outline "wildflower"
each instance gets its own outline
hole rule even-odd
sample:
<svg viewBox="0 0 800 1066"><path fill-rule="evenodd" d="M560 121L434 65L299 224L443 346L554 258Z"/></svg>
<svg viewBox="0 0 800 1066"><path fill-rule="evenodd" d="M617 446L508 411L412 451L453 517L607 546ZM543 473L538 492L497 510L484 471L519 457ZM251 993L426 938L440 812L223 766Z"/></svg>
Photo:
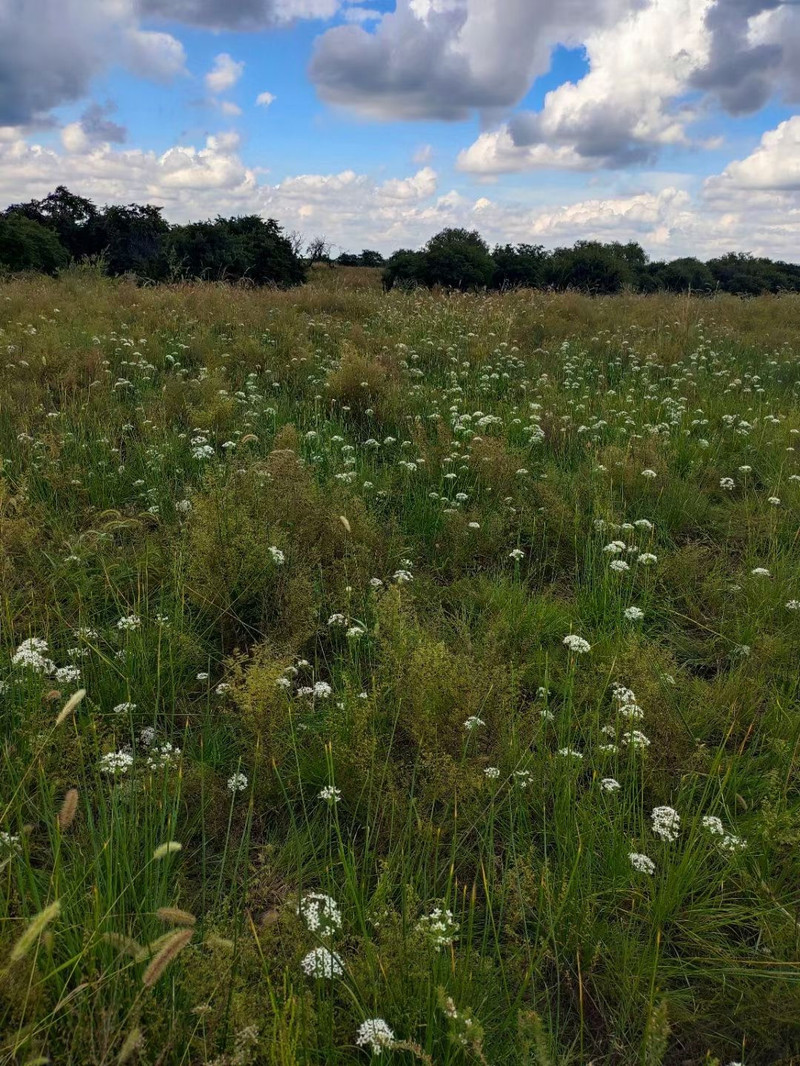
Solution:
<svg viewBox="0 0 800 1066"><path fill-rule="evenodd" d="M377 589L383 587L383 581L376 577L374 577L369 580L369 584L373 589Z"/></svg>
<svg viewBox="0 0 800 1066"><path fill-rule="evenodd" d="M413 575L406 569L399 569L393 574L393 579L397 584L402 585L411 582L413 579Z"/></svg>
<svg viewBox="0 0 800 1066"><path fill-rule="evenodd" d="M588 653L591 649L591 645L586 640L575 634L569 634L563 638L562 643L567 646L570 652L577 655Z"/></svg>
<svg viewBox="0 0 800 1066"><path fill-rule="evenodd" d="M227 789L232 793L244 791L248 785L248 778L243 772L237 771L227 780Z"/></svg>
<svg viewBox="0 0 800 1066"><path fill-rule="evenodd" d="M133 614L121 617L116 624L116 628L121 631L131 631L139 629L141 625L141 619L138 615Z"/></svg>
<svg viewBox="0 0 800 1066"><path fill-rule="evenodd" d="M604 546L603 551L604 553L616 555L625 550L626 546L623 541L615 540Z"/></svg>
<svg viewBox="0 0 800 1066"><path fill-rule="evenodd" d="M8 852L17 853L21 852L21 844L19 835L11 834L4 830L0 830L0 848Z"/></svg>
<svg viewBox="0 0 800 1066"><path fill-rule="evenodd" d="M600 786L603 792L613 793L621 789L620 783L615 779L611 777L601 778Z"/></svg>
<svg viewBox="0 0 800 1066"><path fill-rule="evenodd" d="M657 561L657 556L652 553L647 553L645 552L638 555L638 561L645 566L655 564Z"/></svg>
<svg viewBox="0 0 800 1066"><path fill-rule="evenodd" d="M751 574L754 576L767 578L771 577L771 573L768 568L760 567L756 567L751 570Z"/></svg>
<svg viewBox="0 0 800 1066"><path fill-rule="evenodd" d="M448 909L436 907L429 914L421 917L417 924L417 930L431 940L432 944L437 952L443 947L449 946L456 939L460 926L454 919L452 912Z"/></svg>
<svg viewBox="0 0 800 1066"><path fill-rule="evenodd" d="M113 707L113 714L119 715L132 712L136 709L137 705L132 702L126 701L118 704Z"/></svg>
<svg viewBox="0 0 800 1066"><path fill-rule="evenodd" d="M79 680L81 675L78 667L70 665L58 668L55 672L55 680L59 683L64 684L74 682Z"/></svg>
<svg viewBox="0 0 800 1066"><path fill-rule="evenodd" d="M48 643L40 638L32 637L22 642L11 659L12 665L26 667L44 675L52 675L56 669L55 663L44 655L48 650Z"/></svg>
<svg viewBox="0 0 800 1066"><path fill-rule="evenodd" d="M218 695L223 695L227 693L231 688L230 684L226 682L220 682L215 689L215 693Z"/></svg>
<svg viewBox="0 0 800 1066"><path fill-rule="evenodd" d="M653 832L664 840L671 842L677 840L680 827L680 817L674 809L668 806L657 806L651 813L651 817Z"/></svg>
<svg viewBox="0 0 800 1066"><path fill-rule="evenodd" d="M644 611L636 606L631 606L624 610L624 616L627 620L635 622L640 621L644 618Z"/></svg>
<svg viewBox="0 0 800 1066"><path fill-rule="evenodd" d="M325 785L318 794L318 798L328 803L333 806L341 800L341 790L332 785Z"/></svg>
<svg viewBox="0 0 800 1066"><path fill-rule="evenodd" d="M525 789L531 783L533 775L530 770L516 770L513 775L515 782L520 788Z"/></svg>
<svg viewBox="0 0 800 1066"><path fill-rule="evenodd" d="M650 740L640 730L632 730L621 735L620 740L623 745L631 747L635 749L640 748L646 748L650 746Z"/></svg>
<svg viewBox="0 0 800 1066"><path fill-rule="evenodd" d="M584 757L582 753L568 746L558 750L558 754L564 757L570 757L582 760Z"/></svg>
<svg viewBox="0 0 800 1066"><path fill-rule="evenodd" d="M330 627L346 627L348 623L347 617L343 614L338 612L331 615L328 620L327 625Z"/></svg>
<svg viewBox="0 0 800 1066"><path fill-rule="evenodd" d="M99 769L104 773L114 776L125 774L132 767L134 759L132 754L128 751L120 750L121 751L109 752L100 757Z"/></svg>
<svg viewBox="0 0 800 1066"><path fill-rule="evenodd" d="M637 872L645 873L651 876L655 873L656 868L654 862L647 856L641 853L631 852L629 855L629 859L632 865Z"/></svg>
<svg viewBox="0 0 800 1066"><path fill-rule="evenodd" d="M333 690L329 683L322 681L318 681L313 686L312 693L314 698L325 699L329 698L332 694Z"/></svg>
<svg viewBox="0 0 800 1066"><path fill-rule="evenodd" d="M735 483L733 478L729 477L722 477L719 482L721 488L727 491L732 491L735 487Z"/></svg>
<svg viewBox="0 0 800 1066"><path fill-rule="evenodd" d="M780 498L774 496L768 497L768 503L774 506L779 506L781 502Z"/></svg>
<svg viewBox="0 0 800 1066"><path fill-rule="evenodd" d="M643 518L638 519L633 523L636 528L650 532L652 531L654 527L652 522L650 520Z"/></svg>
<svg viewBox="0 0 800 1066"><path fill-rule="evenodd" d="M615 572L622 573L630 570L630 566L626 561L615 559L610 564L610 569Z"/></svg>
<svg viewBox="0 0 800 1066"><path fill-rule="evenodd" d="M356 1038L356 1043L360 1046L368 1046L373 1054L380 1055L383 1051L392 1047L395 1042L395 1037L392 1030L382 1018L367 1019L360 1026Z"/></svg>
<svg viewBox="0 0 800 1066"><path fill-rule="evenodd" d="M800 600L792 599L786 603L786 609L794 611L800 610Z"/></svg>
<svg viewBox="0 0 800 1066"><path fill-rule="evenodd" d="M509 557L515 561L519 561L523 558L525 554L523 550L519 548L515 548L509 553Z"/></svg>
<svg viewBox="0 0 800 1066"><path fill-rule="evenodd" d="M641 476L642 476L648 479L656 479L657 475L656 471L648 468L641 472Z"/></svg>
<svg viewBox="0 0 800 1066"><path fill-rule="evenodd" d="M479 717L474 715L467 718L463 723L464 729L471 732L487 723Z"/></svg>
<svg viewBox="0 0 800 1066"><path fill-rule="evenodd" d="M720 837L719 845L721 849L730 853L740 850L746 847L746 841L738 835L729 833L724 828L722 821L716 816L704 816L701 820L701 824L705 828L713 835Z"/></svg>
<svg viewBox="0 0 800 1066"><path fill-rule="evenodd" d="M274 563L279 566L285 564L285 556L284 552L275 546L269 546L268 551Z"/></svg>
<svg viewBox="0 0 800 1066"><path fill-rule="evenodd" d="M330 935L341 927L342 921L341 912L337 903L328 895L316 892L305 895L301 900L298 906L298 911L310 931L321 936Z"/></svg>
<svg viewBox="0 0 800 1066"><path fill-rule="evenodd" d="M483 772L486 777L491 780L497 780L500 776L500 769L494 766L490 766L485 768Z"/></svg>
<svg viewBox="0 0 800 1066"><path fill-rule="evenodd" d="M344 972L344 967L340 956L325 947L317 947L310 951L303 959L301 963L304 972L309 976L317 978L331 978L339 976Z"/></svg>
<svg viewBox="0 0 800 1066"><path fill-rule="evenodd" d="M350 626L346 631L346 637L350 639L357 639L363 636L366 631L362 626L358 625Z"/></svg>
<svg viewBox="0 0 800 1066"><path fill-rule="evenodd" d="M209 677L209 672L198 672L196 676L196 680L201 681L206 681Z"/></svg>

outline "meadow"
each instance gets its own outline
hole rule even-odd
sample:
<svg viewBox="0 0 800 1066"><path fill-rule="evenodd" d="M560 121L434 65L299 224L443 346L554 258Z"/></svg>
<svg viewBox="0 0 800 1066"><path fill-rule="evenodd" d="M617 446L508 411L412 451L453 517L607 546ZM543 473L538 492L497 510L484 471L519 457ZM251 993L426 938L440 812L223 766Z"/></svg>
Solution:
<svg viewBox="0 0 800 1066"><path fill-rule="evenodd" d="M286 293L198 283L147 288L77 270L0 284L0 1062L23 1066L252 1066L341 1066L352 1063L519 1066L790 1064L800 1062L800 556L800 297L585 296L575 293L382 293L377 271L316 269L306 287Z"/></svg>

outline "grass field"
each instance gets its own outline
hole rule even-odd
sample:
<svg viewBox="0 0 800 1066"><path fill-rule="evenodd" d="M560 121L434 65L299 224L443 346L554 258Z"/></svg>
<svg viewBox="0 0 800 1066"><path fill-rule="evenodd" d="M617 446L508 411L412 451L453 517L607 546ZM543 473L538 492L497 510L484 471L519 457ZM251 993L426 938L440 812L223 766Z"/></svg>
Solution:
<svg viewBox="0 0 800 1066"><path fill-rule="evenodd" d="M282 294L205 285L145 289L83 273L0 284L0 705L0 1063L71 1065L323 1066L358 1062L454 1064L786 1064L800 1061L800 554L800 299L544 295L383 294L375 273L319 270L305 288Z"/></svg>

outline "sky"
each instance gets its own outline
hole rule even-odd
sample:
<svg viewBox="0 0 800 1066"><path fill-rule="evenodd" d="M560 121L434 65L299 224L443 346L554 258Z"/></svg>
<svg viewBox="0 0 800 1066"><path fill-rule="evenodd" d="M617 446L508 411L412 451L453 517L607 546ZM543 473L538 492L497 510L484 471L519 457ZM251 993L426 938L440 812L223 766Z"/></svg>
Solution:
<svg viewBox="0 0 800 1066"><path fill-rule="evenodd" d="M533 243L551 248L583 239L639 241L653 258L708 257L734 250L800 261L800 0L55 0L0 0L0 205L43 196L60 183L98 203L155 203L175 222L251 212L277 219L287 231L328 238L336 251L415 249L446 225L477 229L489 243Z"/></svg>

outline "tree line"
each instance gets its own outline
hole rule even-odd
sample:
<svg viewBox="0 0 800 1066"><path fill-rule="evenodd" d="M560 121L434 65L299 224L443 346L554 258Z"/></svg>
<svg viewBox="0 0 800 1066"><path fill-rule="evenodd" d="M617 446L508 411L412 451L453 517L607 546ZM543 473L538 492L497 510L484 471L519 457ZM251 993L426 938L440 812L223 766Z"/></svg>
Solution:
<svg viewBox="0 0 800 1066"><path fill-rule="evenodd" d="M401 249L385 260L381 253L369 249L332 258L330 241L318 236L307 243L296 233L286 234L276 220L250 215L171 225L162 216L162 208L148 204L110 205L103 208L61 186L42 199L13 204L0 214L0 272L33 271L55 274L71 261L93 261L110 275L129 274L146 281L157 282L199 278L285 287L304 283L310 265L381 267L384 288L440 287L464 290L519 288L574 289L606 295L626 289L644 293L661 291L707 293L721 291L743 295L800 290L800 265L734 252L705 261L690 256L667 262L650 260L640 244L581 240L570 246L549 250L535 244L497 245L492 251L478 232L450 227L433 236L421 250Z"/></svg>

